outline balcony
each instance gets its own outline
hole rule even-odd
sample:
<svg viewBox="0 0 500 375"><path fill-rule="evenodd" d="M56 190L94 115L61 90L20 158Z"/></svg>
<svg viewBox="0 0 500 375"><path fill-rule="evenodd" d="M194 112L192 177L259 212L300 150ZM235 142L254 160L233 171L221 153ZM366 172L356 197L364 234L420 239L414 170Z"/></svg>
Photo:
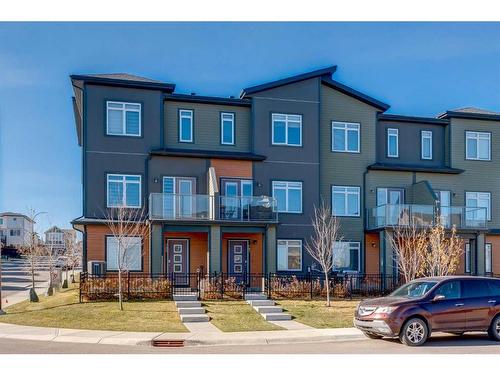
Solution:
<svg viewBox="0 0 500 375"><path fill-rule="evenodd" d="M426 227L434 224L438 214L436 206L430 205L406 204L398 205L389 204L367 209L366 226L368 230L382 229L387 227L404 226L412 223L420 227ZM474 230L487 229L487 213L486 208L480 208L456 206L440 207L439 217L445 228L451 229L454 225L457 229L466 230Z"/></svg>
<svg viewBox="0 0 500 375"><path fill-rule="evenodd" d="M265 196L253 197L197 195L188 195L157 193L151 193L149 199L149 216L150 220L169 221L200 221L243 222L253 222L274 223L278 221L277 204L274 198Z"/></svg>

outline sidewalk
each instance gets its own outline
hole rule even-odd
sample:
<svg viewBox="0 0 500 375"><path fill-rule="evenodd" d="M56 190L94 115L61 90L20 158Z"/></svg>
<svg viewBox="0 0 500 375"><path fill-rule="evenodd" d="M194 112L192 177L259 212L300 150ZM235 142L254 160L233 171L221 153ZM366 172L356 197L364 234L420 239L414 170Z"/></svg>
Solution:
<svg viewBox="0 0 500 375"><path fill-rule="evenodd" d="M152 340L165 341L174 341L179 340L184 341L184 346L215 345L255 345L287 343L292 343L346 341L363 339L364 335L358 330L354 328L322 329L313 329L273 331L237 332L228 333L218 332L176 333L148 332L132 332L84 330L51 328L24 326L0 323L0 338L62 342L125 345L152 345Z"/></svg>

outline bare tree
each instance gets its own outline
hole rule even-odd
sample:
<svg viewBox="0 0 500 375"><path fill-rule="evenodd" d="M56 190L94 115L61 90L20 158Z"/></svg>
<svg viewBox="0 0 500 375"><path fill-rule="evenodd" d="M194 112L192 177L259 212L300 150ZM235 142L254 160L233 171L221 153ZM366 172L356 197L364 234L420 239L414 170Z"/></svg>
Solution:
<svg viewBox="0 0 500 375"><path fill-rule="evenodd" d="M63 247L57 245L52 242L46 242L45 245L40 246L41 250L41 254L46 261L49 273L49 283L46 294L48 296L52 296L54 293L54 285L53 281L57 275L57 262L59 258L64 256L65 250Z"/></svg>
<svg viewBox="0 0 500 375"><path fill-rule="evenodd" d="M68 271L70 268L72 273L71 276L72 280L71 281L73 284L75 281L74 276L74 272L75 268L81 265L82 257L82 245L81 241L77 241L71 237L67 237L65 240L65 245L66 251L65 256L66 276L66 280L68 280Z"/></svg>
<svg viewBox="0 0 500 375"><path fill-rule="evenodd" d="M428 247L428 227L419 225L414 220L409 220L407 225L394 226L390 238L390 242L392 246L394 259L400 273L403 277L406 283L417 278L422 270L422 266L424 259L424 255Z"/></svg>
<svg viewBox="0 0 500 375"><path fill-rule="evenodd" d="M120 310L123 310L123 297L122 282L123 274L129 271L129 264L132 259L131 249L137 245L134 239L138 237L144 240L149 234L149 221L145 213L144 209L132 209L124 207L109 208L106 214L106 223L111 233L115 239L118 247L116 260L118 277L118 294ZM143 251L141 242L141 253Z"/></svg>
<svg viewBox="0 0 500 375"><path fill-rule="evenodd" d="M338 218L332 215L330 208L323 202L319 208L315 207L312 221L313 227L313 234L310 240L306 242L305 246L306 250L311 256L320 266L325 276L327 306L331 306L330 297L329 274L333 268L335 256L335 244L337 241L341 241L340 232L340 224Z"/></svg>

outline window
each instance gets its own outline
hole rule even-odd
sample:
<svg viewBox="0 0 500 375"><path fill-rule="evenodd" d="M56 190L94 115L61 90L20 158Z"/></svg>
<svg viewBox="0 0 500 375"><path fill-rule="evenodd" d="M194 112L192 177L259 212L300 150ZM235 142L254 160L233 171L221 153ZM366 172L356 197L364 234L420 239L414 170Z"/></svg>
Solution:
<svg viewBox="0 0 500 375"><path fill-rule="evenodd" d="M19 236L21 235L21 231L20 229L16 229L12 230L11 228L10 232L10 236Z"/></svg>
<svg viewBox="0 0 500 375"><path fill-rule="evenodd" d="M272 114L272 144L275 145L300 146L302 145L302 115L278 114Z"/></svg>
<svg viewBox="0 0 500 375"><path fill-rule="evenodd" d="M491 194L488 192L466 192L466 216L467 220L485 220L484 214L487 220L491 220ZM483 210L477 210L472 208L486 208L486 212Z"/></svg>
<svg viewBox="0 0 500 375"><path fill-rule="evenodd" d="M302 182L273 181L272 186L272 192L273 196L277 201L277 206L278 212L289 213L302 213Z"/></svg>
<svg viewBox="0 0 500 375"><path fill-rule="evenodd" d="M3 218L0 218L0 225L3 225Z"/></svg>
<svg viewBox="0 0 500 375"><path fill-rule="evenodd" d="M134 208L141 207L141 175L127 175L107 174L107 207L129 207Z"/></svg>
<svg viewBox="0 0 500 375"><path fill-rule="evenodd" d="M462 290L463 298L475 298L486 297L490 295L490 289L487 280L463 280L463 292Z"/></svg>
<svg viewBox="0 0 500 375"><path fill-rule="evenodd" d="M234 114L232 113L221 113L221 144L228 145L234 145L235 141L234 140Z"/></svg>
<svg viewBox="0 0 500 375"><path fill-rule="evenodd" d="M337 152L341 152L360 153L360 124L356 123L332 122L332 151Z"/></svg>
<svg viewBox="0 0 500 375"><path fill-rule="evenodd" d="M332 186L332 211L333 215L338 216L353 216L357 217L360 216L360 187L338 186Z"/></svg>
<svg viewBox="0 0 500 375"><path fill-rule="evenodd" d="M107 101L107 134L110 135L135 136L141 136L141 104L135 103L115 102Z"/></svg>
<svg viewBox="0 0 500 375"><path fill-rule="evenodd" d="M193 142L193 110L179 110L179 142L186 142L190 143Z"/></svg>
<svg viewBox="0 0 500 375"><path fill-rule="evenodd" d="M466 243L465 246L465 273L470 273L471 271L471 254L470 243Z"/></svg>
<svg viewBox="0 0 500 375"><path fill-rule="evenodd" d="M278 240L277 252L278 254L278 271L302 271L302 240Z"/></svg>
<svg viewBox="0 0 500 375"><path fill-rule="evenodd" d="M442 285L443 286L438 287L434 294L434 296L438 295L442 295L447 299L457 299L461 297L461 285L460 281L450 281L452 282L447 282Z"/></svg>
<svg viewBox="0 0 500 375"><path fill-rule="evenodd" d="M466 160L491 160L491 134L487 132L476 132L466 131Z"/></svg>
<svg viewBox="0 0 500 375"><path fill-rule="evenodd" d="M421 158L427 160L431 160L432 158L432 131L422 131L421 134Z"/></svg>
<svg viewBox="0 0 500 375"><path fill-rule="evenodd" d="M339 241L334 244L333 258L334 269L340 271L359 271L359 266L360 242L347 242Z"/></svg>
<svg viewBox="0 0 500 375"><path fill-rule="evenodd" d="M486 243L485 246L485 272L487 273L491 273L492 271L492 244L490 243Z"/></svg>
<svg viewBox="0 0 500 375"><path fill-rule="evenodd" d="M106 237L106 254L107 270L112 271L117 271L119 268L119 264L122 263L122 270L135 271L142 271L142 241L141 237L124 237L120 247L117 237Z"/></svg>
<svg viewBox="0 0 500 375"><path fill-rule="evenodd" d="M396 158L399 157L398 133L398 129L388 128L387 131L387 157L392 157Z"/></svg>

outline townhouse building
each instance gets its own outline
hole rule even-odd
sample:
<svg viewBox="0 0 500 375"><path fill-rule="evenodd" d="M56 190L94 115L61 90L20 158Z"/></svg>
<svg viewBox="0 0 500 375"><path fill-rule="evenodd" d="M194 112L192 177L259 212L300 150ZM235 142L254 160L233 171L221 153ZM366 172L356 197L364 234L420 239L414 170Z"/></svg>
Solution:
<svg viewBox="0 0 500 375"><path fill-rule="evenodd" d="M5 246L19 248L29 244L31 234L33 233L34 227L34 222L27 216L21 213L9 212L2 212L0 215L0 241Z"/></svg>
<svg viewBox="0 0 500 375"><path fill-rule="evenodd" d="M318 268L304 249L312 234L311 218L315 207L325 202L341 222L342 240L337 243L336 271L342 272L377 273L388 275L396 273L390 241L394 228L415 217L423 224L432 222L438 214L447 229L454 225L465 241L464 255L458 272L474 274L500 273L500 206L495 204L500 181L496 166L500 164L500 114L473 108L448 111L435 118L428 118L388 114L389 105L334 80L334 66L243 89L239 98L176 94L174 84L126 74L102 74L72 75L73 101L78 142L82 149L83 215L71 222L83 235L84 271L116 270L117 242L105 225L106 209L119 206L146 210L152 224L148 238L135 238L129 270L156 274L169 273L222 272L234 274L276 272L286 274L306 273Z"/></svg>
<svg viewBox="0 0 500 375"><path fill-rule="evenodd" d="M45 231L45 245L49 246L56 251L59 250L63 250L67 247L68 243L72 243L76 244L77 238L77 234L74 229L70 229L60 228L57 226L53 226Z"/></svg>

